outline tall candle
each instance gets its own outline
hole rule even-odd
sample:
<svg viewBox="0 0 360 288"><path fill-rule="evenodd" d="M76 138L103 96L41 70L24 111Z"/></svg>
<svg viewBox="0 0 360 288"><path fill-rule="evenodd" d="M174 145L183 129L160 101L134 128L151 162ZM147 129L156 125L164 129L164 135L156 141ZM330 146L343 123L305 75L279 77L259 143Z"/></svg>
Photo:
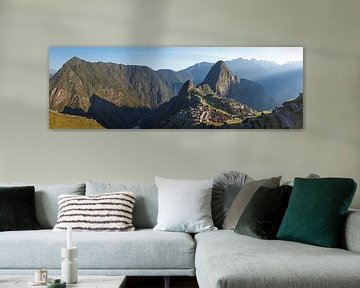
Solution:
<svg viewBox="0 0 360 288"><path fill-rule="evenodd" d="M67 226L67 247L68 249L72 248L72 226L68 225L70 226Z"/></svg>

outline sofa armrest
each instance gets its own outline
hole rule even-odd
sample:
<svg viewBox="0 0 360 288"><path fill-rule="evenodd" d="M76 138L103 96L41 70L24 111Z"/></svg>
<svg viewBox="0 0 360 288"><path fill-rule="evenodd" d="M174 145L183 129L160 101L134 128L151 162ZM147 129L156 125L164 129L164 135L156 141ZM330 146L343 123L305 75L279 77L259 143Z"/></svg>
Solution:
<svg viewBox="0 0 360 288"><path fill-rule="evenodd" d="M343 248L347 249L347 250L355 252L360 253L360 210L349 210L345 220L343 234Z"/></svg>

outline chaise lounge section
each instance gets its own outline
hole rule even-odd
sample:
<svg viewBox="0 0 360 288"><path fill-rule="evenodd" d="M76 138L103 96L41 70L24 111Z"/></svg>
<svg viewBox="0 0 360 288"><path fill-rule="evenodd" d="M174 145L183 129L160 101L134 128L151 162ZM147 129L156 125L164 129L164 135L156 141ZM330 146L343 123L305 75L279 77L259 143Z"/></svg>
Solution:
<svg viewBox="0 0 360 288"><path fill-rule="evenodd" d="M331 248L326 248L294 242L277 240L263 240L237 234L232 231L225 230L208 233L202 233L195 236L196 247L195 264L197 280L201 288L261 288L266 287L287 288L291 287L296 288L310 287L315 288L325 287L330 288L349 288L358 287L360 282L360 256L359 252L360 238L359 234L360 222L360 212L353 211L348 214L348 218L344 236L350 250Z"/></svg>

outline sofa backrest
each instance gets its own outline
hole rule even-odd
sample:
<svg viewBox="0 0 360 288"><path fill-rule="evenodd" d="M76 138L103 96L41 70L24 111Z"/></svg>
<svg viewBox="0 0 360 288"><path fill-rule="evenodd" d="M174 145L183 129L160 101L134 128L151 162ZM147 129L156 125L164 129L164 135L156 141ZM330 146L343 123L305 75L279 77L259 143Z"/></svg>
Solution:
<svg viewBox="0 0 360 288"><path fill-rule="evenodd" d="M129 184L113 183L91 182L91 181L86 183L86 195L96 195L105 193L125 191L130 191L134 193L136 197L135 205L133 212L133 223L136 229L143 228L153 228L157 224L158 204L158 195L157 188L155 184Z"/></svg>
<svg viewBox="0 0 360 288"><path fill-rule="evenodd" d="M52 229L55 225L57 220L58 212L58 197L62 194L85 195L85 183L78 184L60 185L45 185L31 184L9 183L0 183L0 187L8 187L31 186L35 186L35 202L36 216L41 228L46 229Z"/></svg>
<svg viewBox="0 0 360 288"><path fill-rule="evenodd" d="M341 242L342 240L342 248L346 249L353 252L360 253L360 235L359 230L360 232L360 209L350 209L347 214L345 219L342 237Z"/></svg>

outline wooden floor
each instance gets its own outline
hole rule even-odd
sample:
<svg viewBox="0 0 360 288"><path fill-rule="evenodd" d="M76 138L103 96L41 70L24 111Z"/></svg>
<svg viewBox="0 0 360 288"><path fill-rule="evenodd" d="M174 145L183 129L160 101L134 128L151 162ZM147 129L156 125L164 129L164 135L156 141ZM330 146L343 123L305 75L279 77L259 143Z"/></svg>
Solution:
<svg viewBox="0 0 360 288"><path fill-rule="evenodd" d="M126 288L140 287L143 288L163 288L164 286L164 277L134 277L128 276L126 282ZM195 277L171 277L170 283L170 287L173 288L198 288L197 282Z"/></svg>

